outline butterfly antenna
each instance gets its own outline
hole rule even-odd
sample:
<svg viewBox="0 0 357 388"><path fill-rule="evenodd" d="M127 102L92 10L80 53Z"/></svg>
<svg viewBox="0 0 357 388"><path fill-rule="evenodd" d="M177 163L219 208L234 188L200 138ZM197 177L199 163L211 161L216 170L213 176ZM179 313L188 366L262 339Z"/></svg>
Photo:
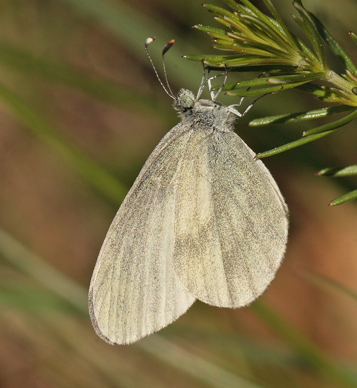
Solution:
<svg viewBox="0 0 357 388"><path fill-rule="evenodd" d="M175 40L172 40L167 43L162 52L162 59L164 74L165 79L167 87L167 88L173 97L174 95L169 84L167 74L165 60L165 55L167 52L172 46L175 42Z"/></svg>
<svg viewBox="0 0 357 388"><path fill-rule="evenodd" d="M164 90L167 95L173 99L175 99L175 97L171 90L167 81L166 69L163 61L163 65L164 67L165 79L167 84L166 88L160 77L157 71L150 54L148 48L149 44L150 44L157 38L155 37L150 37L146 39L145 44L145 50L149 59L156 76L160 84ZM164 58L164 55L174 43L172 39L165 47L162 54Z"/></svg>

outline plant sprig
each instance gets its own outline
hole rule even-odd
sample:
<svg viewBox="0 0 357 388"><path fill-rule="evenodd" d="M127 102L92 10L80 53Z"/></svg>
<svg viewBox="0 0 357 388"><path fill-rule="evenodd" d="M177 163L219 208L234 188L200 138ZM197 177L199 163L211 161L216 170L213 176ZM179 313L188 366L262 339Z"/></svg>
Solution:
<svg viewBox="0 0 357 388"><path fill-rule="evenodd" d="M296 88L310 93L324 103L334 103L338 106L303 112L266 117L253 120L249 125L256 126L296 122L329 116L334 121L304 132L301 138L257 155L261 158L277 154L316 140L332 133L339 128L357 118L357 67L341 46L322 23L304 7L301 0L294 0L293 4L299 15L293 15L293 19L301 29L308 41L309 45L289 30L270 0L262 0L272 16L264 14L248 0L222 0L231 10L208 4L203 6L213 14L215 20L222 25L224 29L198 25L195 28L208 34L212 39L214 48L225 51L226 55L185 55L187 59L201 61L207 69L216 70L224 68L231 71L251 71L262 70L260 76L248 81L226 84L223 89L227 95L236 96L261 95ZM344 65L346 70L341 76L328 67L322 42L323 40ZM332 201L330 205L337 205L357 198L357 189ZM343 118L335 119L333 114L349 112ZM349 166L345 169L353 172L348 175L357 175L357 171ZM357 45L357 35L350 32L351 37Z"/></svg>

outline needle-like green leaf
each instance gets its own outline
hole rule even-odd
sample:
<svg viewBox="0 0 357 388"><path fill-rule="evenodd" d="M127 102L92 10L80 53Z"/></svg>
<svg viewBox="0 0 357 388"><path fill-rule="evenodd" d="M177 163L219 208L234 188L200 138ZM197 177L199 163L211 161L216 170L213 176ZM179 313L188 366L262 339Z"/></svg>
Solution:
<svg viewBox="0 0 357 388"><path fill-rule="evenodd" d="M309 12L303 7L301 2L294 1L293 5L298 11L302 19L295 18L295 20L309 38L311 43L313 46L316 54L318 58L321 63L323 68L326 68L325 56L321 39L317 28Z"/></svg>
<svg viewBox="0 0 357 388"><path fill-rule="evenodd" d="M320 34L326 42L331 50L335 55L341 59L347 70L351 71L353 73L357 71L357 67L356 66L339 43L336 40L328 30L320 21L315 15L310 14L310 15L314 22Z"/></svg>
<svg viewBox="0 0 357 388"><path fill-rule="evenodd" d="M354 112L340 119L324 125L315 128L304 132L302 136L312 136L312 135L332 130L336 129L352 121L356 118L357 118L357 110L354 111Z"/></svg>
<svg viewBox="0 0 357 388"><path fill-rule="evenodd" d="M341 196L331 201L330 206L337 206L345 203L349 201L356 200L357 198L357 190L354 190Z"/></svg>
<svg viewBox="0 0 357 388"><path fill-rule="evenodd" d="M303 82L301 83L288 83L280 85L267 87L267 88L256 89L244 90L240 89L228 91L224 94L231 96L246 96L263 95L265 94L279 92L288 89L294 88L297 86L302 84Z"/></svg>
<svg viewBox="0 0 357 388"><path fill-rule="evenodd" d="M350 31L349 34L355 44L357 45L357 36L354 32Z"/></svg>
<svg viewBox="0 0 357 388"><path fill-rule="evenodd" d="M351 110L355 107L345 106L341 106L331 107L327 107L319 109L306 112L301 112L264 117L252 120L248 125L254 127L264 126L270 124L283 124L294 123L313 119L317 119L336 114L343 113Z"/></svg>
<svg viewBox="0 0 357 388"><path fill-rule="evenodd" d="M332 130L330 131L329 131L313 135L306 137L301 138L297 140L286 144L267 151L257 154L255 157L259 159L275 155L289 150L297 147L311 142L319 139L330 134L330 133L335 132Z"/></svg>
<svg viewBox="0 0 357 388"><path fill-rule="evenodd" d="M357 165L353 165L349 166L340 168L337 167L329 168L322 169L316 174L322 176L341 177L352 176L357 175Z"/></svg>

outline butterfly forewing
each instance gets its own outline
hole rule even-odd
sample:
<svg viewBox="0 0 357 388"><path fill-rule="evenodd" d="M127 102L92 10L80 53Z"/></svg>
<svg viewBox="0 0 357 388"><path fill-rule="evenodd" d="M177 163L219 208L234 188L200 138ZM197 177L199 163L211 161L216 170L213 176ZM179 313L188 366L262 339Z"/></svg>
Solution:
<svg viewBox="0 0 357 388"><path fill-rule="evenodd" d="M175 176L181 165L180 160L190 136L189 127L179 124L167 134L150 156L114 219L103 244L93 275L90 288L89 301L92 322L98 334L108 342L121 344L134 342L142 337L158 330L172 322L185 312L195 300L186 290L178 280L173 267L173 254L175 237L174 228L175 209L177 196L177 183Z"/></svg>

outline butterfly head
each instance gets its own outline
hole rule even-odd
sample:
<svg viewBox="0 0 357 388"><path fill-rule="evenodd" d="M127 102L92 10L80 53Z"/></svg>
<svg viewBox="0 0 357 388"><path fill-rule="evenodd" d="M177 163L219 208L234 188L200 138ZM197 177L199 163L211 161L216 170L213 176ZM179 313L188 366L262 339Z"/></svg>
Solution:
<svg viewBox="0 0 357 388"><path fill-rule="evenodd" d="M183 113L187 111L192 109L195 105L196 97L194 93L187 89L181 89L178 94L176 98L174 100L174 109L181 113Z"/></svg>

